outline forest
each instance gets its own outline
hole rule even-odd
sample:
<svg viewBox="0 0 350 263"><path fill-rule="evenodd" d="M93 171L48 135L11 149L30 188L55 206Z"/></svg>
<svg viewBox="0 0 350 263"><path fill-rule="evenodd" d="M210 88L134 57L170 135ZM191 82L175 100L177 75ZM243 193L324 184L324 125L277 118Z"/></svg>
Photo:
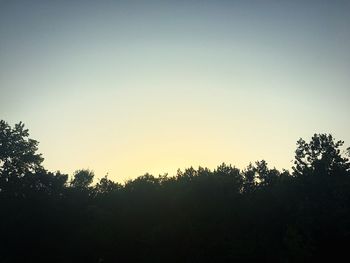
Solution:
<svg viewBox="0 0 350 263"><path fill-rule="evenodd" d="M307 262L335 261L343 257L347 258L350 240L350 149L329 134L314 134L309 142L299 138L296 144L294 164L291 171L272 168L263 160L252 163L242 170L224 162L214 169L201 167L182 170L171 176L146 174L121 184L113 181L106 176L98 180L94 179L94 172L87 169L78 170L72 175L49 171L43 167L43 157L38 151L38 141L30 138L29 133L22 122L10 126L6 121L0 120L0 262L51 262L55 263L76 262Z"/></svg>

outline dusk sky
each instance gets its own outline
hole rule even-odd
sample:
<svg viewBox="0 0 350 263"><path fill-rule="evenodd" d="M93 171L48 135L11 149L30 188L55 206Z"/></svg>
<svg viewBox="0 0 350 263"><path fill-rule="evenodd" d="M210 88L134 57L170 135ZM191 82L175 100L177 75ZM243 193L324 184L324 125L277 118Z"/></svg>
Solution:
<svg viewBox="0 0 350 263"><path fill-rule="evenodd" d="M108 172L111 179L122 182L148 172L156 175L167 172L172 175L180 168L204 166L212 168L225 161L241 168L257 160L265 159L271 167L290 169L298 138L309 139L315 133L330 133L350 147L350 1L181 1L32 1L0 0L0 118L12 125L22 120L30 131L30 137L40 141L39 149L45 159L44 165L48 170L69 173L82 168L93 169L97 177L103 177Z"/></svg>

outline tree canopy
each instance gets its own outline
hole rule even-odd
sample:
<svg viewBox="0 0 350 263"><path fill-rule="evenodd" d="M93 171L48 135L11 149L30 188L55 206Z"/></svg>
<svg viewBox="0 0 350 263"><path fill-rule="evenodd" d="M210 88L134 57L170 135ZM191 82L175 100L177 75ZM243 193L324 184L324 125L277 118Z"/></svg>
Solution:
<svg viewBox="0 0 350 263"><path fill-rule="evenodd" d="M222 163L213 170L203 167L180 170L172 177L166 174L157 176L146 174L121 184L113 182L107 175L94 182L95 173L87 169L79 169L71 176L57 172L47 171L42 165L43 158L38 152L38 141L29 138L28 131L21 122L12 127L4 121L0 121L0 262L195 262L297 262L335 260L347 256L347 249L350 239L350 166L346 150L342 151L344 141L336 141L330 134L314 134L310 141L298 140L292 172L270 168L265 160L258 161L241 170L229 164Z"/></svg>
<svg viewBox="0 0 350 263"><path fill-rule="evenodd" d="M37 171L42 168L41 164L43 160L42 155L35 152L38 150L38 141L28 138L29 134L28 129L24 129L24 125L22 122L15 124L13 128L7 123L0 119L0 170L2 174L6 174L19 176L23 176L27 172L33 172Z"/></svg>
<svg viewBox="0 0 350 263"><path fill-rule="evenodd" d="M324 173L329 174L336 172L348 171L350 167L349 159L341 155L341 151L340 147L344 144L344 141L335 141L331 134L315 134L314 135L309 143L305 142L303 139L299 139L297 143L297 149L295 153L295 160L293 169L296 174L300 174L307 173L313 171L320 174Z"/></svg>

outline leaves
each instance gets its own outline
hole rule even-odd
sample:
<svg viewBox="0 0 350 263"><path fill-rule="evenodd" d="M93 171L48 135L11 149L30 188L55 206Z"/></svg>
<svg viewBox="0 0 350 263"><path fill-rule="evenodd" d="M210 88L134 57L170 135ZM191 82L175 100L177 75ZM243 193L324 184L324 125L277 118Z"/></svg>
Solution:
<svg viewBox="0 0 350 263"><path fill-rule="evenodd" d="M229 164L222 163L213 170L203 167L179 170L175 176L146 174L121 184L115 183L106 176L93 185L94 175L93 171L86 169L77 170L68 184L66 174L48 172L41 166L42 158L37 152L38 142L29 138L28 131L21 122L12 128L2 120L0 126L0 228L1 232L0 247L0 262L204 262L293 262L334 260L342 255L346 256L350 230L350 180L349 161L339 153L344 141L335 141L331 135L315 133L310 142L300 139L297 145L293 175L286 170L271 169L265 160L258 161L241 170Z"/></svg>
<svg viewBox="0 0 350 263"><path fill-rule="evenodd" d="M298 140L297 144L297 148L295 152L295 160L293 170L295 175L309 174L314 172L318 174L325 174L329 175L337 171L348 171L350 168L350 164L348 159L341 156L340 152L340 148L344 143L344 141L335 141L331 134L315 134L314 135L309 143L307 143L302 139Z"/></svg>

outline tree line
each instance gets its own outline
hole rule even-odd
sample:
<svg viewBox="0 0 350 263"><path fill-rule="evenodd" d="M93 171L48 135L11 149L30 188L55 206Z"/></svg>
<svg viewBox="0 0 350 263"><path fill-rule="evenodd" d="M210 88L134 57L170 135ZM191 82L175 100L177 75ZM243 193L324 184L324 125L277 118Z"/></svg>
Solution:
<svg viewBox="0 0 350 263"><path fill-rule="evenodd" d="M343 150L344 141L336 141L330 134L314 134L310 141L298 140L292 171L269 168L265 160L255 162L242 170L224 163L212 170L202 167L179 170L175 176L146 174L121 184L104 177L93 184L94 172L86 169L78 170L70 177L66 174L46 170L42 165L43 157L38 152L38 142L30 138L28 131L21 122L11 127L7 122L0 120L0 262L255 262L306 262L333 260L343 257L348 258L347 248L350 243L350 163L348 159L350 148Z"/></svg>

